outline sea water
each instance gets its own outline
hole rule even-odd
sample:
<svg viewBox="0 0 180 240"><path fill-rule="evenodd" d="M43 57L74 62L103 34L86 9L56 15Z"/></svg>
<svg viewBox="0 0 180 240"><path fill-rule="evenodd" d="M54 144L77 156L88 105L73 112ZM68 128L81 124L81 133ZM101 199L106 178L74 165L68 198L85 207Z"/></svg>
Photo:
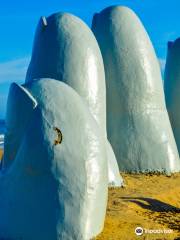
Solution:
<svg viewBox="0 0 180 240"><path fill-rule="evenodd" d="M4 140L5 128L5 121L4 120L0 120L0 148L3 148L4 144Z"/></svg>

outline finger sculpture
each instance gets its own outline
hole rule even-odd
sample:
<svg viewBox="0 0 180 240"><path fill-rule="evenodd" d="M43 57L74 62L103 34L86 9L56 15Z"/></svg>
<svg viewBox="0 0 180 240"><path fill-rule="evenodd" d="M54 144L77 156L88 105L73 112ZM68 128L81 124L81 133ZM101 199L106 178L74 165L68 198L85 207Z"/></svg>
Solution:
<svg viewBox="0 0 180 240"><path fill-rule="evenodd" d="M179 109L180 99L179 89L180 85L180 41L179 37L176 41L168 43L168 48L167 59L165 68L165 72L164 79L165 77L164 85L166 101L166 104L170 119L175 138L179 153L180 151L180 113L178 109Z"/></svg>
<svg viewBox="0 0 180 240"><path fill-rule="evenodd" d="M106 142L107 142L106 123L106 96L105 81L103 61L99 47L94 35L87 25L78 18L70 14L60 13L51 15L50 17L40 19L37 29L35 37L31 61L27 73L26 82L36 81L35 80L40 77L49 77L66 83L77 91L77 92L85 101L91 113L97 122L101 130ZM108 164L111 168L110 170L112 173L114 179L122 184L122 179L118 173L119 171L117 163L112 166ZM111 145L107 150L113 151ZM111 184L113 179L108 179ZM112 161L108 158L108 162ZM108 156L110 156L109 152Z"/></svg>
<svg viewBox="0 0 180 240"><path fill-rule="evenodd" d="M0 227L0 238L7 239L41 239L48 240L53 239L66 240L88 240L95 236L102 231L105 216L107 200L107 170L106 147L100 133L99 127L80 97L74 90L64 83L49 79L40 79L40 80L21 86L13 84L10 92L12 101L14 97L14 106L10 100L9 102L12 112L16 113L21 110L23 114L20 118L23 123L23 116L26 122L26 113L29 114L32 106L31 116L25 128L23 124L24 134L19 139L13 161L11 165L3 170L0 175L0 204L1 208ZM27 102L29 102L31 107L27 108ZM36 105L30 104L35 101ZM21 127L18 122L17 126ZM16 125L14 121L14 129Z"/></svg>
<svg viewBox="0 0 180 240"><path fill-rule="evenodd" d="M119 166L120 170L130 172L175 172L180 170L180 163L176 145L174 139L165 105L162 81L159 64L150 40L142 24L134 12L126 7L120 7L110 7L95 15L93 21L92 28L100 47L104 61L107 90L107 128L108 138L114 150Z"/></svg>
<svg viewBox="0 0 180 240"><path fill-rule="evenodd" d="M24 135L25 134L25 130L28 126L30 120L34 110L36 108L37 104L36 100L22 87L20 85L18 88L16 84L12 84L9 93L7 106L6 113L6 130L4 146L5 152L4 150L3 164L2 168L6 168L10 166L14 160L16 156ZM22 111L25 107L25 113Z"/></svg>

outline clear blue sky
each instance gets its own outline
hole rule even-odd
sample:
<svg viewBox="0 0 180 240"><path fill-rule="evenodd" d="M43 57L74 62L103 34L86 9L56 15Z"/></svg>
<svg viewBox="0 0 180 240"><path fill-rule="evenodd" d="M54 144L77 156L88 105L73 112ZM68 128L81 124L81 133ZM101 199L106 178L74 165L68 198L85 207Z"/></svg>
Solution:
<svg viewBox="0 0 180 240"><path fill-rule="evenodd" d="M7 94L10 83L14 81L20 83L24 81L25 74L30 57L35 29L40 16L46 16L59 11L72 13L78 16L82 19L90 26L93 14L100 11L104 8L111 5L123 5L132 8L140 18L149 34L155 48L157 55L160 60L163 69L166 56L166 48L168 40L174 40L180 36L180 0L99 0L55 0L51 1L45 0L36 0L26 1L22 0L6 1L2 0L0 6L0 118L4 117Z"/></svg>

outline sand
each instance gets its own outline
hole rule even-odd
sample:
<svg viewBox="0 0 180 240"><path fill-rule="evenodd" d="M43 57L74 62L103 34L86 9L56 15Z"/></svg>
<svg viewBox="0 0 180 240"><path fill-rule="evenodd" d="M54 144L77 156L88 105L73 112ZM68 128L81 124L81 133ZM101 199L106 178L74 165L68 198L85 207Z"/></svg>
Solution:
<svg viewBox="0 0 180 240"><path fill-rule="evenodd" d="M0 161L1 159L3 154L3 150L1 148L0 150Z"/></svg>
<svg viewBox="0 0 180 240"><path fill-rule="evenodd" d="M126 184L125 188L113 189L109 189L109 198L104 231L95 240L123 240L148 239L163 240L180 239L180 174L175 174L170 177L162 175L144 175L140 174L138 175L122 174ZM148 234L146 233L141 236L136 236L134 231L137 226L148 229L159 230L168 229L172 233L160 234Z"/></svg>
<svg viewBox="0 0 180 240"><path fill-rule="evenodd" d="M125 188L113 188L109 189L109 197L106 217L104 231L99 236L94 239L99 240L134 240L139 239L146 240L169 240L180 239L180 173L168 177L163 175L123 174L122 175L125 181ZM145 233L141 236L136 236L134 231L137 226L139 226L145 229L161 230L165 229L171 231L171 233L161 234L149 234ZM0 148L0 160L2 156L2 151Z"/></svg>

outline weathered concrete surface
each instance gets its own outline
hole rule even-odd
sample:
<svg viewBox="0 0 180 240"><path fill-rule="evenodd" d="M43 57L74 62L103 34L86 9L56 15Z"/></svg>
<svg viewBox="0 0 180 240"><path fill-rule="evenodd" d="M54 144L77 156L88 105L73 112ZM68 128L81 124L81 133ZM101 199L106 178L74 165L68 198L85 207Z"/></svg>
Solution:
<svg viewBox="0 0 180 240"><path fill-rule="evenodd" d="M91 113L99 125L106 141L107 136L106 129L106 92L104 70L103 61L99 47L94 35L87 25L78 18L70 14L60 13L52 15L46 19L46 24L40 18L35 37L32 58L28 70L26 78L26 82L34 81L40 77L48 77L65 82L74 89L75 89L80 96L86 101ZM108 181L113 182L116 175L116 183L122 180L120 176L116 174L117 170L119 173L118 165L114 164L110 169L111 173L111 177L114 171L114 177ZM110 156L111 152L107 155ZM108 161L112 161L110 158ZM110 147L107 149L111 150Z"/></svg>
<svg viewBox="0 0 180 240"><path fill-rule="evenodd" d="M107 90L107 127L108 137L116 155L120 170L131 172L150 172L155 171L164 172L174 172L180 170L180 162L176 146L165 105L162 82L159 64L150 40L142 24L135 14L129 9L125 7L110 7L97 14L94 16L92 28L100 47L104 61Z"/></svg>
<svg viewBox="0 0 180 240"><path fill-rule="evenodd" d="M179 37L176 41L168 43L168 48L166 64L165 68L164 81L165 96L166 100L166 104L170 119L175 138L179 153L180 151L180 113L179 109L180 103L180 39Z"/></svg>
<svg viewBox="0 0 180 240"><path fill-rule="evenodd" d="M108 181L107 170L106 147L98 126L82 99L74 90L65 84L51 79L42 79L26 85L23 88L17 85L13 84L10 93L16 103L21 100L21 109L23 114L21 117L22 122L31 108L27 108L27 97L29 96L29 102L36 98L37 103L28 124L25 129L23 123L24 134L17 146L15 159L9 167L4 169L0 176L0 238L33 240L40 239L48 240L52 239L65 240L88 240L99 233L103 228L106 209L107 197L107 185ZM56 145L54 141L59 139L59 133L53 129L58 128L62 135L62 142ZM12 112L19 112L13 109L20 106L16 104L12 107ZM18 122L18 127L21 127Z"/></svg>

